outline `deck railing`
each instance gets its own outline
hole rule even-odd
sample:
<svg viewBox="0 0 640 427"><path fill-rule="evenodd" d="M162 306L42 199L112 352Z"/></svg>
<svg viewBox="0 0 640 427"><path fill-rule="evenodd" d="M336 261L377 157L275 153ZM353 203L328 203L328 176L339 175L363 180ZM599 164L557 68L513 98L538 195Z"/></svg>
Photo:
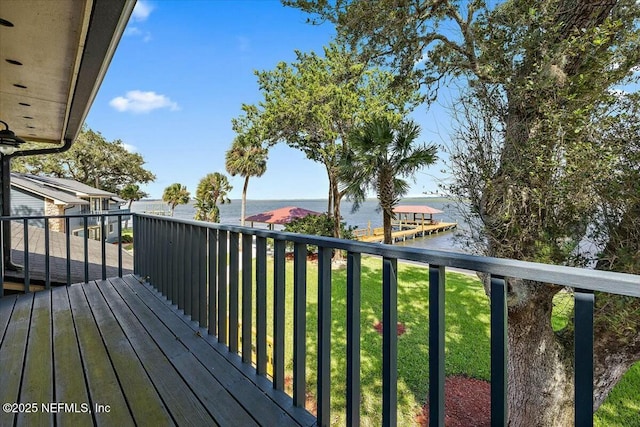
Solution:
<svg viewBox="0 0 640 427"><path fill-rule="evenodd" d="M23 284L23 291L27 293L35 280L47 289L54 283L72 283L107 278L107 272L115 273L119 276L123 276L122 221L131 215L128 211L114 212L106 214L83 214L59 216L22 216L0 217L0 240L0 270L6 274L0 274L0 298L4 293L4 284L5 278L19 279ZM108 236L107 227L110 222L116 221L114 245L118 247L116 259L107 263L107 240L102 238L98 244L89 238L89 230L94 222L100 223L100 236ZM13 248L11 252L22 252L21 264L17 272L4 266L9 257L5 257L5 239L6 233L16 234L12 231L12 224L22 228L22 236L10 236L13 243L20 239L20 249ZM70 235L70 224L73 220L81 222L82 236ZM52 226L55 221L60 221L60 228L68 232L58 232L56 242L52 242ZM93 250L99 254L99 259L89 250L90 246L100 245ZM30 245L39 245L37 250ZM80 270L81 274L71 274ZM58 271L54 272L54 266ZM34 237L35 232L39 235Z"/></svg>
<svg viewBox="0 0 640 427"><path fill-rule="evenodd" d="M218 340L247 364L252 364L252 345L256 350L255 364L258 375L267 376L267 258L273 258L273 330L269 332L273 340L273 388L283 390L285 383L285 333L293 334L293 405L305 407L307 284L307 247L318 247L317 400L318 425L330 425L331 358L332 253L337 250L346 252L347 269L346 322L346 420L348 425L358 425L360 421L360 339L361 255L366 254L382 257L383 262L381 280L383 292L382 325L397 325L397 277L398 259L428 265L429 298L429 425L444 425L444 356L445 352L444 317L445 274L448 267L490 274L491 300L491 409L492 425L507 425L507 293L505 277L538 281L573 288L575 308L575 425L591 425L593 416L593 327L594 291L640 297L640 276L476 256L423 249L363 243L352 241L136 214L134 218L134 273L145 279ZM398 344L395 327L384 327L382 341L382 424L389 427L397 424L397 370ZM293 308L293 331L285 331L285 254L287 245L293 246ZM255 283L252 281L255 261ZM268 241L273 243L268 252Z"/></svg>

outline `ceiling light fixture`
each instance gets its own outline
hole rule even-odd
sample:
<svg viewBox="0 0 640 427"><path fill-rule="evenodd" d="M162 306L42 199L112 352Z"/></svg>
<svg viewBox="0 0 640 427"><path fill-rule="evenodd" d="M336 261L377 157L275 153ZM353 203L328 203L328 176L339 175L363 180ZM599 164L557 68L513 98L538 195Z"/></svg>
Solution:
<svg viewBox="0 0 640 427"><path fill-rule="evenodd" d="M15 135L15 133L9 129L8 124L5 122L0 120L0 123L4 124L5 129L0 131L0 152L4 155L13 154L21 144L26 143L23 139Z"/></svg>

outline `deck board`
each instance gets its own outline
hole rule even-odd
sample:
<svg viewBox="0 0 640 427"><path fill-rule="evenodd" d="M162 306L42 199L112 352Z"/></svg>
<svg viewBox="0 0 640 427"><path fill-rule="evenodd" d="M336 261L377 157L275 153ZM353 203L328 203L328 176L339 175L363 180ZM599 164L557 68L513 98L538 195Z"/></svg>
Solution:
<svg viewBox="0 0 640 427"><path fill-rule="evenodd" d="M114 370L85 296L82 285L76 284L68 288L70 303L73 314L86 380L88 384L89 395L92 405L109 405L110 412L94 412L93 416L98 426L134 426L133 421L128 410L127 404L121 391L120 383Z"/></svg>
<svg viewBox="0 0 640 427"><path fill-rule="evenodd" d="M215 425L214 420L199 400L191 390L181 379L179 374L170 363L169 358L175 358L187 351L173 338L173 345L170 351L166 353L158 350L158 345L144 327L142 322L128 308L124 301L118 298L117 293L109 286L102 286L102 291L107 299L109 299L120 324L129 338L132 345L159 393L163 396L169 411L179 425Z"/></svg>
<svg viewBox="0 0 640 427"><path fill-rule="evenodd" d="M121 328L107 303L98 289L97 285L93 282L83 287L104 342L108 349L110 358L121 383L124 394L134 418L138 425L145 423L149 425L174 425L170 416L136 354L134 349Z"/></svg>
<svg viewBox="0 0 640 427"><path fill-rule="evenodd" d="M16 298L15 305L7 305L8 308L13 308L11 316L4 335L0 349L0 400L3 403L19 403L19 392L22 376L25 352L31 315L33 299L33 293ZM6 413L4 410L0 413L0 425L5 426L10 426L14 424L15 413L11 411Z"/></svg>
<svg viewBox="0 0 640 427"><path fill-rule="evenodd" d="M268 397L245 377L239 377L234 369L229 369L229 362L198 335L199 332L192 329L180 318L176 316L171 312L166 310L166 303L162 301L149 289L132 278L122 281L127 284L128 288L122 287L118 288L126 301L132 301L134 295L149 293L151 297L141 298L153 313L159 313L159 319L168 327L178 340L184 344L198 359L198 360L210 373L215 374L217 380L237 399L243 399L249 412L260 414L260 422L266 425L276 425L280 426L297 425L292 418L281 409L273 405L273 401Z"/></svg>
<svg viewBox="0 0 640 427"><path fill-rule="evenodd" d="M82 361L69 300L68 287L57 287L50 290L52 305L52 322L54 373L54 389L57 402L82 403L90 402L82 366ZM89 425L93 423L92 415L88 412L78 411L63 411L55 413L56 425L63 425L78 426Z"/></svg>
<svg viewBox="0 0 640 427"><path fill-rule="evenodd" d="M51 297L49 293L35 293L34 298L33 309L29 331L27 348L31 350L26 352L23 379L19 402L25 403L42 402L54 402L53 384L50 380L53 375L53 366L51 356L52 352L51 315ZM17 421L20 425L27 416L31 425L46 426L54 426L53 414L39 410L34 413L19 413Z"/></svg>
<svg viewBox="0 0 640 427"><path fill-rule="evenodd" d="M36 402L40 411L33 414L0 413L0 425L28 426L33 425L123 426L132 425L177 425L181 426L250 425L313 425L316 419L301 408L287 408L285 394L257 386L255 377L246 374L253 368L238 365L213 344L214 338L201 336L198 328L147 285L142 285L132 276L54 288L33 294L0 298L0 400L10 403ZM72 404L77 406L42 413L43 406L52 402ZM109 412L95 412L95 404L109 405ZM74 410L84 403L92 412Z"/></svg>

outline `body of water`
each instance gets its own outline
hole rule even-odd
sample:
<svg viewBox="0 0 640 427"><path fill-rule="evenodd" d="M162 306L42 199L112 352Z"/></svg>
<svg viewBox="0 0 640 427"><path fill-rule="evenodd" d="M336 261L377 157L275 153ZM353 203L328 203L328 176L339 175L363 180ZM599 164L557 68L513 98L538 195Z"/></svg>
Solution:
<svg viewBox="0 0 640 427"><path fill-rule="evenodd" d="M408 198L401 201L400 205L426 205L443 211L443 213L434 215L435 219L445 222L458 222L458 229L450 232L445 232L422 238L414 239L396 243L398 245L444 250L462 251L461 245L456 244L455 234L464 232L466 224L458 211L454 202L445 198ZM352 203L343 200L341 204L341 213L344 221L350 226L358 228L366 228L369 224L373 227L382 227L382 213L378 208L378 199L369 199L360 206L358 211L352 213ZM289 206L294 206L320 212L327 212L327 200L317 200L305 199L303 200L247 200L246 216ZM232 200L229 204L219 205L222 224L240 225L241 209L241 200ZM167 204L159 200L142 200L132 204L132 212L168 213L170 210ZM195 208L192 200L189 204L176 206L175 217L185 219L193 219L195 214ZM255 227L265 228L265 224L254 223Z"/></svg>

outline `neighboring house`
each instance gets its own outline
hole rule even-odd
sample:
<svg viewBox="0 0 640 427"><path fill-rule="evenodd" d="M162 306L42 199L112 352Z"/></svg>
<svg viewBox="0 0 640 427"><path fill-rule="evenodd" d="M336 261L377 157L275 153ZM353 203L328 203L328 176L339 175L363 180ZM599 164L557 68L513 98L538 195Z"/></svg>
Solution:
<svg viewBox="0 0 640 427"><path fill-rule="evenodd" d="M98 214L114 212L122 213L121 206L126 202L115 194L92 187L70 179L38 176L27 174L11 173L11 216L35 216L42 215L51 216L85 214ZM84 223L83 218L70 218L69 223L69 230L65 230L65 220L61 218L51 218L49 222L49 228L54 231L65 232L80 236L84 235ZM90 238L100 240L100 217L88 218L88 233ZM107 239L114 237L117 232L118 217L108 217L107 228ZM44 227L44 221L32 220L29 225Z"/></svg>

